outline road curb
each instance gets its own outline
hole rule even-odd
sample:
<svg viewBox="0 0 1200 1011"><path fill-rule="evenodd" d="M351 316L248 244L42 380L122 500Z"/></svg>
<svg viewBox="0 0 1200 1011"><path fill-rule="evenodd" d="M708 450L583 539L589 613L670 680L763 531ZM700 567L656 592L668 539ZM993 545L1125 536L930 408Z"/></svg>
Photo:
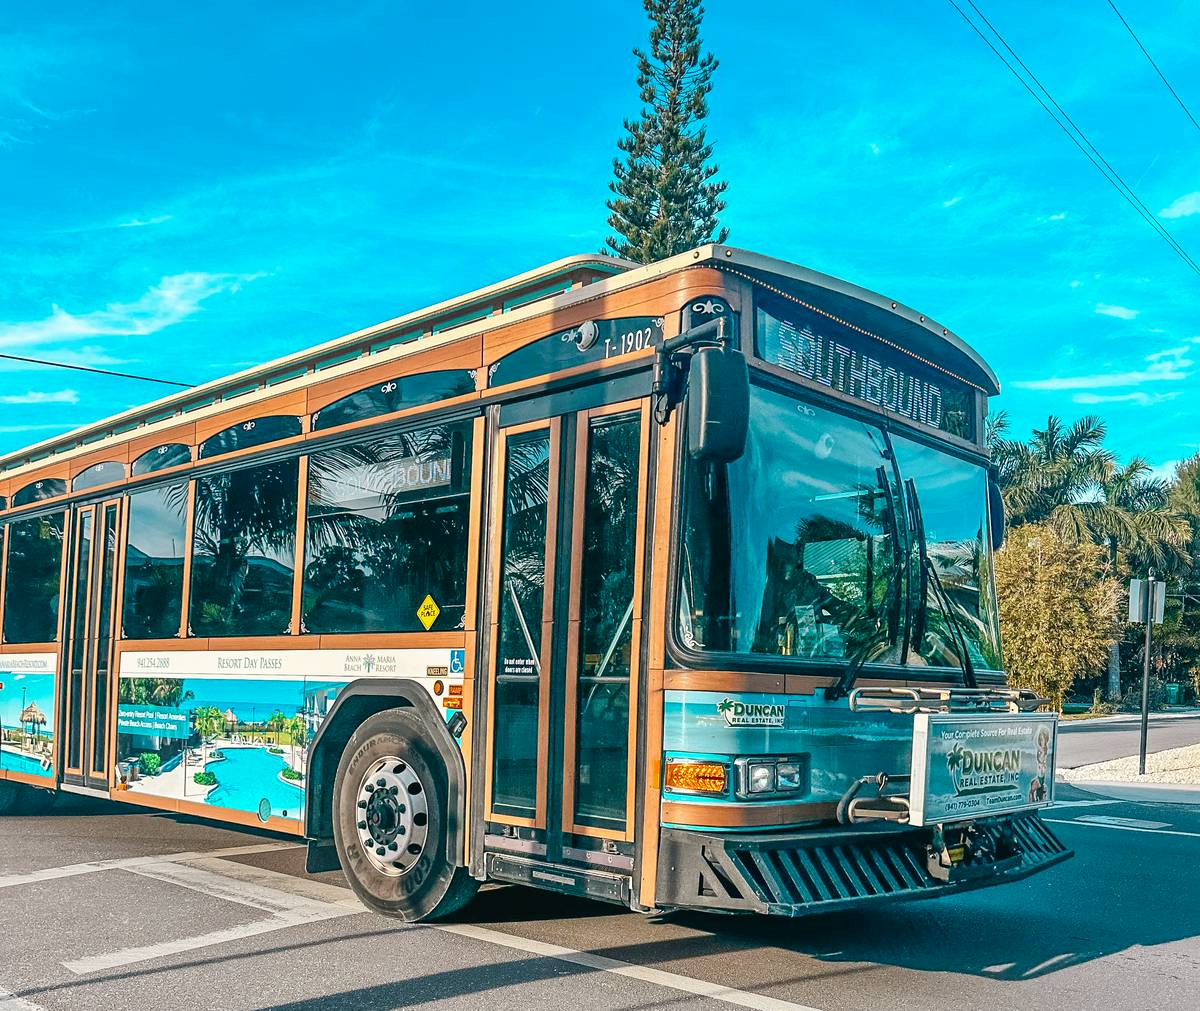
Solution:
<svg viewBox="0 0 1200 1011"><path fill-rule="evenodd" d="M1122 783L1102 781L1073 781L1059 778L1056 783L1106 798L1144 803L1158 803L1200 806L1200 786L1165 784Z"/></svg>

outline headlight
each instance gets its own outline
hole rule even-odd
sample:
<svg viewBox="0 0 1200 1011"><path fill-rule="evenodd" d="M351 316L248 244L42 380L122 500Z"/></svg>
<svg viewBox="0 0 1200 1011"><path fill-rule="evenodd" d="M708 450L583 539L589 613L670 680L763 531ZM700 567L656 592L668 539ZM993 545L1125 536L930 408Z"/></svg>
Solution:
<svg viewBox="0 0 1200 1011"><path fill-rule="evenodd" d="M736 759L737 781L736 795L742 799L754 799L779 798L807 792L807 762L804 758L790 757L753 758L747 757Z"/></svg>
<svg viewBox="0 0 1200 1011"><path fill-rule="evenodd" d="M753 794L774 792L776 780L775 764L771 763L754 763L748 765L746 779L746 792Z"/></svg>

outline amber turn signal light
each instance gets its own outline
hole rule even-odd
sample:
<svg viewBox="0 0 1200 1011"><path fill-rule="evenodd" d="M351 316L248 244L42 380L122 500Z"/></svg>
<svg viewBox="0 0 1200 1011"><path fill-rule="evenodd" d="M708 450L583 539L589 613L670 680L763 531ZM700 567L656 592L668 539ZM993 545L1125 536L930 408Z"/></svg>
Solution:
<svg viewBox="0 0 1200 1011"><path fill-rule="evenodd" d="M727 785L728 771L726 765L716 762L689 760L667 759L664 776L664 782L667 789L682 792L708 794L725 794Z"/></svg>

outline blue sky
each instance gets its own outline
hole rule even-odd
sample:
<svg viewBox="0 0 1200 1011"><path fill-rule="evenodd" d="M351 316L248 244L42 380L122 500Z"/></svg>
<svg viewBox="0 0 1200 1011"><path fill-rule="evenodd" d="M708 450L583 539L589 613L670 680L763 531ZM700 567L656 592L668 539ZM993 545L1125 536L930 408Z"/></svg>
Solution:
<svg viewBox="0 0 1200 1011"><path fill-rule="evenodd" d="M598 250L606 233L604 200L621 119L638 111L630 49L647 35L639 2L426 5L345 1L339 4L11 5L0 35L0 351L199 382L330 338L571 253ZM728 188L730 242L838 275L912 305L956 330L994 364L1018 435L1055 412L1069 419L1094 411L1109 421L1111 448L1162 467L1200 449L1198 279L1100 177L947 3L852 0L839 4L709 1L704 37L719 58L709 128ZM1103 0L976 2L1183 246L1200 258L1200 137ZM0 362L0 452L157 397L166 388ZM1200 116L1200 4L1175 0L1124 1L1124 13L1191 109Z"/></svg>

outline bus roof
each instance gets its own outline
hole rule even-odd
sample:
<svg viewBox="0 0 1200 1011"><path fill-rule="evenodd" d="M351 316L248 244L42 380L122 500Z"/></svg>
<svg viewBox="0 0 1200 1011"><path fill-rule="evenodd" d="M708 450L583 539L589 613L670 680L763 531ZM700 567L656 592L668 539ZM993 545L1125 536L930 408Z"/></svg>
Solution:
<svg viewBox="0 0 1200 1011"><path fill-rule="evenodd" d="M262 365L190 388L0 457L0 472L13 471L124 434L283 383L389 350L398 355L413 353L453 339L459 331L472 334L544 312L549 299L556 311L582 299L645 282L651 278L699 266L712 266L766 286L782 284L791 295L809 296L827 314L854 321L854 325L913 354L939 361L990 396L1000 392L997 377L984 360L954 333L923 314L869 290L801 266L726 245L709 244L648 265L600 254L570 256L477 290L414 311Z"/></svg>

